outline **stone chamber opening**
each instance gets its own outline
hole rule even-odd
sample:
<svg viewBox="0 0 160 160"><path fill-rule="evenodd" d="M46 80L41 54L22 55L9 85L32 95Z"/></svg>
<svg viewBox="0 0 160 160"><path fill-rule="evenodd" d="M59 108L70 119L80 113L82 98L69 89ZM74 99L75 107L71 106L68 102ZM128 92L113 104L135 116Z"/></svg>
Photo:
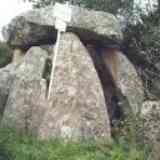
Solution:
<svg viewBox="0 0 160 160"><path fill-rule="evenodd" d="M109 67L114 67L104 61L106 60L105 59L110 57L111 60L112 55L108 55L113 53L103 52L103 50L109 50L110 48L109 46L104 48L104 47L97 45L97 46L90 44L91 45L86 45L86 47L91 57L98 75L101 83L105 99L106 105L107 110L108 110L111 126L112 127L114 127L118 121L122 120L124 116L123 109L119 104L120 100L120 94L122 98L122 93L120 93L120 91L117 87L115 83L115 78L112 72L112 71L115 72L117 71L112 68ZM117 65L118 64L114 64L115 63L113 59L113 64L113 65ZM115 68L119 66L114 66ZM116 77L116 72L115 74Z"/></svg>

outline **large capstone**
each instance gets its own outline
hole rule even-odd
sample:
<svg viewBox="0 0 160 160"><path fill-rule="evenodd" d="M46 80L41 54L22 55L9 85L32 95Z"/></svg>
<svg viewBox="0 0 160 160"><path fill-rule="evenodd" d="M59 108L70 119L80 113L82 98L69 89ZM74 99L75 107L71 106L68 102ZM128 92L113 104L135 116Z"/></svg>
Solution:
<svg viewBox="0 0 160 160"><path fill-rule="evenodd" d="M12 47L28 48L34 45L49 44L54 42L55 40L56 31L54 27L55 23L55 19L53 15L54 6L50 6L45 8L31 10L25 13L18 16L12 20L10 24L3 29L4 37ZM108 43L115 44L120 44L123 38L118 21L112 14L104 12L99 11L89 10L71 5L72 9L72 19L68 26L68 31L74 32L79 36L82 41L87 42L98 43L102 45L108 45Z"/></svg>
<svg viewBox="0 0 160 160"><path fill-rule="evenodd" d="M110 138L111 133L110 130L110 125L109 118L101 84L91 58L88 52L80 41L78 37L71 33L66 33L62 35L60 42L60 46L54 75L53 80L52 92L51 97L51 105L46 112L42 123L39 129L39 136L43 139L47 139L51 137L58 137L70 139L93 138L101 137Z"/></svg>

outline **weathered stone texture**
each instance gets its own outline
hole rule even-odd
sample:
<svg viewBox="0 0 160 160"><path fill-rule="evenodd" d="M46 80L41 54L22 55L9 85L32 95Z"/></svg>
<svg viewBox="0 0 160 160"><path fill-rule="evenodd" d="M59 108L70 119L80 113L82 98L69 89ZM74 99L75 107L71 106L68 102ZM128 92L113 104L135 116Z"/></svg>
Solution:
<svg viewBox="0 0 160 160"><path fill-rule="evenodd" d="M92 61L87 51L75 34L67 33L62 35L57 61L54 79L52 94L52 106L48 110L45 115L44 119L41 125L39 132L39 136L44 139L51 137L58 137L78 139L81 138L90 138L103 137L110 138L110 124L104 97L101 84L95 69Z"/></svg>
<svg viewBox="0 0 160 160"><path fill-rule="evenodd" d="M54 7L50 6L42 9L31 10L14 18L10 24L4 28L3 33L3 34L5 38L11 46L25 48L29 48L29 47L34 45L49 44L53 43L55 40L56 31L53 26L55 25L55 19L53 16L53 8ZM120 29L120 26L117 19L111 14L103 12L90 10L74 6L72 6L72 19L71 21L68 25L68 31L75 33L79 36L81 40L86 41L98 42L104 44L104 45L110 43L117 43L119 44L122 40L123 38L122 33Z"/></svg>
<svg viewBox="0 0 160 160"><path fill-rule="evenodd" d="M107 52L105 53L104 53L106 60L106 65L109 69L112 68L111 72L113 76L113 80L114 80L116 85L119 90L120 94L122 94L128 102L129 106L126 107L128 107L130 106L133 112L133 113L137 113L140 111L142 104L144 100L144 91L143 84L141 79L138 75L136 70L132 63L131 63L125 55L120 52L118 52L116 51L114 56L109 59L110 61L108 62L107 58L110 58L107 56ZM114 64L110 62L114 59L111 58L116 58L116 62L113 62L116 64ZM112 70L114 69L114 72L116 72L116 75L113 75ZM115 70L113 65L116 65L116 67ZM123 105L124 102L119 102L122 103L121 105Z"/></svg>
<svg viewBox="0 0 160 160"><path fill-rule="evenodd" d="M10 64L5 67L1 69L0 70L0 120L3 113L7 100L9 93L10 87L12 86L15 74L15 72L17 65L13 64Z"/></svg>
<svg viewBox="0 0 160 160"><path fill-rule="evenodd" d="M17 48L13 50L13 54L12 63L19 64L21 63L23 59L25 54L21 49Z"/></svg>
<svg viewBox="0 0 160 160"><path fill-rule="evenodd" d="M8 99L3 116L2 122L2 126L5 126L15 128L22 132L36 133L40 124L42 120L45 109L46 84L45 80L41 78L44 71L44 70L47 53L43 50L38 47L32 47L26 54L22 62L17 69L16 72L15 78L11 88L10 91Z"/></svg>

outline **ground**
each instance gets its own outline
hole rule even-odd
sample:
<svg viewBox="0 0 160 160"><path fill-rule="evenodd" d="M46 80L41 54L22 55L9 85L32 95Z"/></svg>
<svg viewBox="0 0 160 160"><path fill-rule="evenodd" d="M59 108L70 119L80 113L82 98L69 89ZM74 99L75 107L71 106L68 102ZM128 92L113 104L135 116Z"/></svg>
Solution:
<svg viewBox="0 0 160 160"><path fill-rule="evenodd" d="M35 138L35 137L27 135L21 135L10 129L0 129L0 160L147 160L147 151L145 150L133 143L131 144L127 144L123 139L119 140L116 142L109 142L100 140L96 141L84 141L76 143L74 142L69 142L67 143L61 140L40 141Z"/></svg>

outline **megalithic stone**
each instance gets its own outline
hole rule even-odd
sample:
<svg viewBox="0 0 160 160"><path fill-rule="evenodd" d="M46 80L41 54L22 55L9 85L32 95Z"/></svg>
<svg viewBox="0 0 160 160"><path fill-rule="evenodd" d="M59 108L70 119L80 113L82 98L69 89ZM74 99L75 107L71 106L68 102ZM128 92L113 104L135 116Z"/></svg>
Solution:
<svg viewBox="0 0 160 160"><path fill-rule="evenodd" d="M155 101L147 100L146 102L145 100L142 106L141 113L141 117L143 121L143 136L144 144L149 145L151 148L151 154L152 160L159 160L160 158L160 152L159 154L160 146L160 138L159 140L160 134L160 101Z"/></svg>
<svg viewBox="0 0 160 160"><path fill-rule="evenodd" d="M17 69L15 74L14 81L10 90L7 103L4 112L1 125L5 127L15 128L16 129L21 132L27 133L31 133L36 134L39 126L42 120L44 112L45 112L45 107L46 83L44 79L42 79L42 77L44 70L47 56L47 52L43 50L38 47L32 47L26 54L22 62Z"/></svg>
<svg viewBox="0 0 160 160"><path fill-rule="evenodd" d="M3 32L4 37L7 41L12 47L27 48L31 46L47 44L50 44L54 42L56 38L56 31L53 26L55 25L55 17L53 16L54 8L53 6L48 6L44 8L31 10L18 16L14 18L8 26L4 27ZM87 41L91 42L98 43L105 45L109 43L113 43L120 44L123 38L120 25L117 19L112 14L100 11L89 10L87 9L75 6L71 6L72 12L72 19L68 26L68 31L75 33L79 36L82 41Z"/></svg>
<svg viewBox="0 0 160 160"><path fill-rule="evenodd" d="M43 139L48 139L52 137L59 137L69 139L94 138L103 137L110 139L111 135L110 123L104 96L101 84L95 68L91 58L87 50L83 45L77 36L72 33L64 33L60 41L60 46L56 64L55 74L53 82L52 91L52 104L47 110L41 125L39 129L39 137Z"/></svg>
<svg viewBox="0 0 160 160"><path fill-rule="evenodd" d="M120 101L119 104L127 113L130 109L132 112L132 113L136 114L140 112L144 99L144 89L142 81L136 70L136 69L134 66L126 56L121 52L115 49L109 49L111 50L105 49L104 49L102 53L103 57L105 63L107 68L110 70L111 74L113 77L114 82L120 93L116 95L121 97L119 97ZM123 101L123 98L119 95L123 95L127 101L127 103ZM130 106L126 106L126 104L128 105Z"/></svg>
<svg viewBox="0 0 160 160"><path fill-rule="evenodd" d="M0 121L1 119L3 114L7 101L10 89L13 83L14 79L17 66L17 65L12 63L8 65L3 68L0 69Z"/></svg>

